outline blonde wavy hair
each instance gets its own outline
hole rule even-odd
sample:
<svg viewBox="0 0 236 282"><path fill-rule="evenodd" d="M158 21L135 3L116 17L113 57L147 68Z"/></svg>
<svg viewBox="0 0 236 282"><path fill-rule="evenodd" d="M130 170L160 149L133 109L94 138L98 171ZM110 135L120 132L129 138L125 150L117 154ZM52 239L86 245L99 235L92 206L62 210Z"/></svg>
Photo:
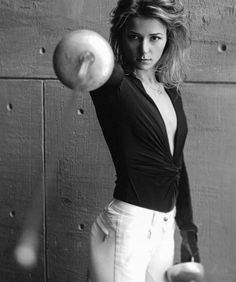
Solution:
<svg viewBox="0 0 236 282"><path fill-rule="evenodd" d="M117 60L123 66L125 70L128 70L128 65L125 59L125 57L122 51L122 36L126 23L130 17L136 17L153 18L162 22L167 28L167 42L161 58L157 63L156 68L156 75L159 81L163 83L167 87L178 87L183 80L185 75L186 67L188 64L188 51L190 44L190 39L186 19L184 12L184 8L181 2L176 0L119 0L116 7L111 12L110 42Z"/></svg>

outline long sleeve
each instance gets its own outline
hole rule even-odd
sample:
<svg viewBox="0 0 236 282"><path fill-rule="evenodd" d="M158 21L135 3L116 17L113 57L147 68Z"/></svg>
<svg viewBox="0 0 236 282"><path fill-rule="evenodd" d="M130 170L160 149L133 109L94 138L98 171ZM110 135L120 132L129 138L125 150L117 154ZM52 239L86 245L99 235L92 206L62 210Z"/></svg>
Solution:
<svg viewBox="0 0 236 282"><path fill-rule="evenodd" d="M89 92L90 93L96 112L104 137L108 146L114 163L115 165L116 156L118 147L117 144L117 123L114 116L116 109L116 103L117 91L124 77L124 72L120 64L115 64L113 71L108 81L99 88Z"/></svg>
<svg viewBox="0 0 236 282"><path fill-rule="evenodd" d="M200 258L198 246L198 238L197 234L198 230L197 226L193 223L193 217L191 197L189 185L189 180L184 160L183 158L182 165L182 169L179 184L179 194L177 200L176 209L177 207L176 220L177 224L180 230L180 233L182 237L181 250L181 262L191 261L193 258L195 262L200 262Z"/></svg>
<svg viewBox="0 0 236 282"><path fill-rule="evenodd" d="M192 203L191 198L188 176L184 159L184 157L183 156L181 173L179 183L179 191L177 199L176 207L177 211L176 216L176 221L178 226L180 230L193 231L197 231L197 226L194 224L193 219Z"/></svg>

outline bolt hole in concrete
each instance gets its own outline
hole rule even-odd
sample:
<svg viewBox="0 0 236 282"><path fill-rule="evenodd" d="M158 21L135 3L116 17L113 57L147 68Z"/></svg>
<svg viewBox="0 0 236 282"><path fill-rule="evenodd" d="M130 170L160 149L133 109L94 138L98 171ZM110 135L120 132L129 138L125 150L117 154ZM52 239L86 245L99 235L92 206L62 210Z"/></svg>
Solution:
<svg viewBox="0 0 236 282"><path fill-rule="evenodd" d="M46 50L43 46L41 49L40 47L39 53L41 54L45 54L46 52Z"/></svg>
<svg viewBox="0 0 236 282"><path fill-rule="evenodd" d="M9 215L10 215L11 218L14 218L16 214L15 215L15 211L10 211Z"/></svg>
<svg viewBox="0 0 236 282"><path fill-rule="evenodd" d="M221 53L225 52L227 49L227 48L226 44L222 43L223 44L219 44L218 47L218 51Z"/></svg>
<svg viewBox="0 0 236 282"><path fill-rule="evenodd" d="M79 115L83 115L84 114L84 110L81 108L77 110L77 114Z"/></svg>
<svg viewBox="0 0 236 282"><path fill-rule="evenodd" d="M12 111L13 107L11 103L10 102L7 106L7 110L10 111Z"/></svg>
<svg viewBox="0 0 236 282"><path fill-rule="evenodd" d="M79 224L78 228L80 229L78 230L84 230L85 229L85 225L83 224Z"/></svg>

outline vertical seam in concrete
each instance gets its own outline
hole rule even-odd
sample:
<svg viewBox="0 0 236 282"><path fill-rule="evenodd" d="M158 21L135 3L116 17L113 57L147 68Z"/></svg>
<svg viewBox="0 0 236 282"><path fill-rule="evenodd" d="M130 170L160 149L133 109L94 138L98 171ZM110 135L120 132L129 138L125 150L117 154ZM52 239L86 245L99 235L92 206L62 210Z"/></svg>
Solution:
<svg viewBox="0 0 236 282"><path fill-rule="evenodd" d="M45 170L46 162L46 116L45 103L46 105L45 99L45 95L46 91L45 82L46 81L42 80L42 150L43 170L43 183L42 187L43 191L43 227L44 247L43 245L44 251L44 282L47 282L47 225L46 214L47 216L46 207L46 177L45 173L46 169Z"/></svg>

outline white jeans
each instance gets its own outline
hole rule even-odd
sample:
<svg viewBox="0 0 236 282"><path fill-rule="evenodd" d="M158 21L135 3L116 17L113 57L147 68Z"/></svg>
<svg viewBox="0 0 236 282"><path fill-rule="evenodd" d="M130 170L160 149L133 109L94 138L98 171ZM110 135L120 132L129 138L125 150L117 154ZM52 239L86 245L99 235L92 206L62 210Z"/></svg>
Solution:
<svg viewBox="0 0 236 282"><path fill-rule="evenodd" d="M113 200L98 217L92 226L90 240L90 264L89 269L91 282L162 282L166 281L165 272L173 263L174 253L175 209L167 213L158 212L136 206L117 200Z"/></svg>

